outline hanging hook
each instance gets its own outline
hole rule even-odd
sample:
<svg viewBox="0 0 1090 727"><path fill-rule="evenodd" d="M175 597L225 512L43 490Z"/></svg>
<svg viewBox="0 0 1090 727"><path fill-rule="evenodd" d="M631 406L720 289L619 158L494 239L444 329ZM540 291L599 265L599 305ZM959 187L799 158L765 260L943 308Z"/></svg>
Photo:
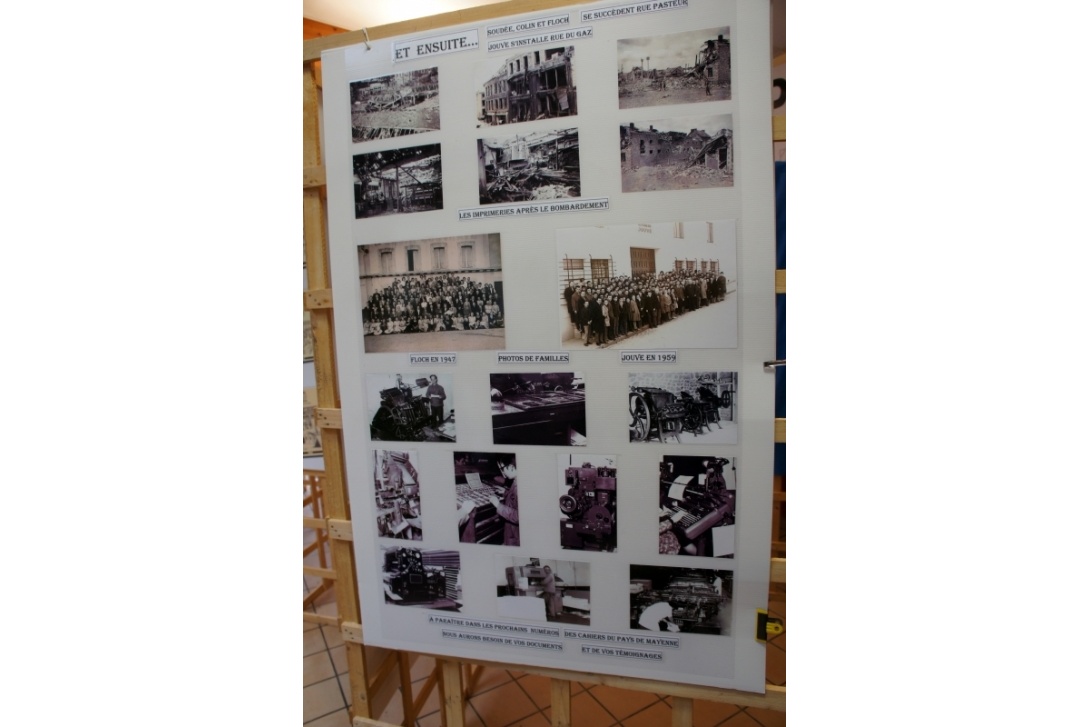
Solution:
<svg viewBox="0 0 1090 727"><path fill-rule="evenodd" d="M365 26L362 30L364 37L364 44L369 52L371 48L369 41L369 34Z"/></svg>

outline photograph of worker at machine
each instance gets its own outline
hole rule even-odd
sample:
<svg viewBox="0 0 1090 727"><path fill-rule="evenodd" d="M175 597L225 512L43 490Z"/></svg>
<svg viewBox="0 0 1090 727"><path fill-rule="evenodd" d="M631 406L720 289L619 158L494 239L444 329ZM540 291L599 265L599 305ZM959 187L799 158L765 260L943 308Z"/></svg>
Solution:
<svg viewBox="0 0 1090 727"><path fill-rule="evenodd" d="M637 565L630 565L630 628L638 630L706 634L730 636L730 604L732 597L733 572L720 570Z"/></svg>
<svg viewBox="0 0 1090 727"><path fill-rule="evenodd" d="M514 557L496 556L497 609L499 617L587 626L591 623L590 600L590 563L552 560L519 556Z"/></svg>
<svg viewBox="0 0 1090 727"><path fill-rule="evenodd" d="M560 513L560 541L562 549L607 552L614 552L617 547L617 457L613 455L582 455L563 454L558 456L560 471L559 507Z"/></svg>
<svg viewBox="0 0 1090 727"><path fill-rule="evenodd" d="M517 444L530 445L587 446L586 433L585 383L581 372L567 372L550 373L490 374L490 403L494 444L501 445Z"/></svg>
<svg viewBox="0 0 1090 727"><path fill-rule="evenodd" d="M737 402L737 372L719 371L699 372L645 372L629 374L628 410L629 414L629 441L687 444L738 444L738 429L735 413Z"/></svg>
<svg viewBox="0 0 1090 727"><path fill-rule="evenodd" d="M452 611L460 611L462 604L459 551L449 550L424 550L411 547L396 546L390 547L382 546L383 586L386 604Z"/></svg>
<svg viewBox="0 0 1090 727"><path fill-rule="evenodd" d="M520 545L516 456L511 453L485 452L456 452L453 454L459 535L459 541L465 543L516 546Z"/></svg>
<svg viewBox="0 0 1090 727"><path fill-rule="evenodd" d="M406 540L422 540L423 530L421 512L420 483L418 472L418 453L413 451L373 450L373 461L377 530L378 536Z"/></svg>
<svg viewBox="0 0 1090 727"><path fill-rule="evenodd" d="M453 375L449 374L411 374L407 376L397 373L393 374L369 374L365 376L371 439L377 441L456 442Z"/></svg>
<svg viewBox="0 0 1090 727"><path fill-rule="evenodd" d="M659 467L660 506L658 533L660 554L691 556L734 558L735 549L736 488L737 484L736 459L713 456L685 456L663 455Z"/></svg>
<svg viewBox="0 0 1090 727"><path fill-rule="evenodd" d="M491 137L478 140L477 145L479 184L479 203L484 205L580 197L581 184L579 145L579 134L576 128L532 132L506 137Z"/></svg>

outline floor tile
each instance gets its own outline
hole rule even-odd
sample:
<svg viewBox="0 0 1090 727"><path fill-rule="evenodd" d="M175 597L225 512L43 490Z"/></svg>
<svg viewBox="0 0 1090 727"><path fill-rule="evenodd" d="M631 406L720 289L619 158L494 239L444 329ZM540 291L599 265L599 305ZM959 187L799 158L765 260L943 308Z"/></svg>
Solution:
<svg viewBox="0 0 1090 727"><path fill-rule="evenodd" d="M662 727L665 725L670 725L672 721L672 716L670 707L662 701L657 701L649 707L627 717L623 722L623 727Z"/></svg>
<svg viewBox="0 0 1090 727"><path fill-rule="evenodd" d="M336 678L332 678L304 687L304 723L344 708L347 706L342 695L340 687Z"/></svg>
<svg viewBox="0 0 1090 727"><path fill-rule="evenodd" d="M472 697L469 701L480 716L489 727L513 724L518 720L526 718L538 711L537 707L532 701L512 680L508 683Z"/></svg>
<svg viewBox="0 0 1090 727"><path fill-rule="evenodd" d="M334 667L329 654L324 650L303 658L303 685L305 686L325 680L335 676Z"/></svg>
<svg viewBox="0 0 1090 727"><path fill-rule="evenodd" d="M637 712L650 706L660 700L657 696L651 693L622 689L614 687L598 685L593 687L589 690L591 695L609 711L618 722Z"/></svg>
<svg viewBox="0 0 1090 727"><path fill-rule="evenodd" d="M472 696L479 695L513 681L511 676L504 670L491 667L484 667L474 687ZM464 684L468 684L468 677L463 676Z"/></svg>
<svg viewBox="0 0 1090 727"><path fill-rule="evenodd" d="M582 692L577 696L573 696L571 700L571 720L574 725L600 727L606 727L615 723L611 715L587 692Z"/></svg>
<svg viewBox="0 0 1090 727"><path fill-rule="evenodd" d="M769 644L766 648L766 678L767 682L783 687L786 683L786 655L784 650L774 645Z"/></svg>
<svg viewBox="0 0 1090 727"><path fill-rule="evenodd" d="M303 631L303 656L305 657L313 654L319 651L325 651L327 647L320 629L313 629Z"/></svg>
<svg viewBox="0 0 1090 727"><path fill-rule="evenodd" d="M339 646L331 649L329 651L336 674L342 674L347 672L347 665L346 648L343 644Z"/></svg>
<svg viewBox="0 0 1090 727"><path fill-rule="evenodd" d="M435 658L423 656L417 656L410 670L411 679L414 683L420 680L428 678L431 674L435 667Z"/></svg>
<svg viewBox="0 0 1090 727"><path fill-rule="evenodd" d="M746 709L747 714L758 722L764 727L786 727L786 716L784 712L759 709L752 707Z"/></svg>
<svg viewBox="0 0 1090 727"><path fill-rule="evenodd" d="M334 626L326 626L322 625L321 629L325 638L328 648L333 648L343 644L344 642L339 628Z"/></svg>
<svg viewBox="0 0 1090 727"><path fill-rule="evenodd" d="M551 679L543 676L533 675L526 675L517 681L518 685L524 690L539 709L543 709L551 704Z"/></svg>
<svg viewBox="0 0 1090 727"><path fill-rule="evenodd" d="M404 712L402 702L401 689L396 689L385 709L378 718L382 721L397 725L401 725L404 717Z"/></svg>
<svg viewBox="0 0 1090 727"><path fill-rule="evenodd" d="M741 712L739 706L702 700L693 700L693 727L713 727L720 724L725 720Z"/></svg>
<svg viewBox="0 0 1090 727"><path fill-rule="evenodd" d="M740 711L738 714L722 723L722 727L761 727L763 726L743 711Z"/></svg>
<svg viewBox="0 0 1090 727"><path fill-rule="evenodd" d="M435 713L437 714L441 706L441 701L439 695L439 687L437 683L431 691L418 713L418 718ZM419 683L414 683L414 701L419 697L420 689L423 685L423 681Z"/></svg>
<svg viewBox="0 0 1090 727"><path fill-rule="evenodd" d="M520 720L505 727L551 727L551 722L546 716L539 712ZM494 727L490 723L487 727Z"/></svg>
<svg viewBox="0 0 1090 727"><path fill-rule="evenodd" d="M347 709L343 709L339 711L319 718L308 723L306 723L307 727L351 727L351 720Z"/></svg>

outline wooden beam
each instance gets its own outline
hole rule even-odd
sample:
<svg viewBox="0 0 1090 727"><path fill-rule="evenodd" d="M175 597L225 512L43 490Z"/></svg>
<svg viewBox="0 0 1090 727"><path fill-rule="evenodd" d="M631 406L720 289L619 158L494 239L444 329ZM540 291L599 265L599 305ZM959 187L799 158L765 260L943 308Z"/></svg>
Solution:
<svg viewBox="0 0 1090 727"><path fill-rule="evenodd" d="M348 32L347 29L342 28L304 17L303 20L303 39L308 40L320 37Z"/></svg>
<svg viewBox="0 0 1090 727"><path fill-rule="evenodd" d="M774 583L786 583L786 558L771 558L770 575L770 581Z"/></svg>
<svg viewBox="0 0 1090 727"><path fill-rule="evenodd" d="M786 418L775 418L774 441L776 443L786 443Z"/></svg>
<svg viewBox="0 0 1090 727"><path fill-rule="evenodd" d="M336 627L338 624L338 620L336 616L332 616L319 614L316 613L304 612L303 617L304 622Z"/></svg>
<svg viewBox="0 0 1090 727"><path fill-rule="evenodd" d="M693 723L693 702L692 698L676 697L672 701L672 727L692 727Z"/></svg>
<svg viewBox="0 0 1090 727"><path fill-rule="evenodd" d="M572 727L571 716L571 681L554 679L551 682L551 703L552 727Z"/></svg>
<svg viewBox="0 0 1090 727"><path fill-rule="evenodd" d="M343 541L353 541L352 523L346 520L342 520L328 519L328 532L331 539Z"/></svg>
<svg viewBox="0 0 1090 727"><path fill-rule="evenodd" d="M315 421L318 427L322 429L331 429L338 430L342 429L342 411L338 408L316 408L315 413ZM323 434L323 442L326 440Z"/></svg>
<svg viewBox="0 0 1090 727"><path fill-rule="evenodd" d="M337 572L333 569L308 566L304 566L303 569L304 574L319 577L325 580L337 580Z"/></svg>
<svg viewBox="0 0 1090 727"><path fill-rule="evenodd" d="M341 634L343 639L347 642L359 644L363 644L363 631L362 627L359 623L347 622L342 622L341 627Z"/></svg>
<svg viewBox="0 0 1090 727"><path fill-rule="evenodd" d="M333 305L332 300L332 291L329 289L321 289L317 290L306 290L303 294L303 309L312 311L323 309L332 309Z"/></svg>
<svg viewBox="0 0 1090 727"><path fill-rule="evenodd" d="M303 517L303 528L322 529L327 529L327 520L320 518L315 518Z"/></svg>
<svg viewBox="0 0 1090 727"><path fill-rule="evenodd" d="M773 128L773 141L786 141L786 116L772 116Z"/></svg>
<svg viewBox="0 0 1090 727"><path fill-rule="evenodd" d="M786 294L786 269L777 269L775 272L775 294Z"/></svg>
<svg viewBox="0 0 1090 727"><path fill-rule="evenodd" d="M442 696L444 723L446 727L464 727L464 716L465 704L463 696L463 690L461 668L461 662L445 659L436 659L441 671Z"/></svg>
<svg viewBox="0 0 1090 727"><path fill-rule="evenodd" d="M325 186L326 182L326 175L324 166L321 165L317 166L305 167L303 171L303 186L305 189L314 188Z"/></svg>

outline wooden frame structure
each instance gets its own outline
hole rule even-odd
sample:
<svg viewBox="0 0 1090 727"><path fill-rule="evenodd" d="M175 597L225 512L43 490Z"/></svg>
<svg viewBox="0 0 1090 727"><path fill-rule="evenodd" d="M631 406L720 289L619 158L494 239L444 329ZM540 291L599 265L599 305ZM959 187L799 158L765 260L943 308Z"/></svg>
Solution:
<svg viewBox="0 0 1090 727"><path fill-rule="evenodd" d="M336 369L331 283L326 222L325 173L320 145L319 112L321 79L320 58L322 51L369 41L554 8L585 4L587 0L513 0L350 32L319 37L303 43L303 203L307 288L303 296L303 308L310 311L314 341L314 367L318 398L317 421L322 433L325 466L324 521L308 524L328 531L331 565L319 575L335 583L338 623L346 645L353 723L356 727L396 727L375 719L394 688L393 678L400 680L405 723L411 725L432 688L439 688L445 727L464 727L464 709L482 667L511 668L511 664L436 656L436 668L417 697L413 697L409 672L414 653L392 651L375 655L365 648L352 543L352 525L348 497ZM786 688L768 684L764 694L645 679L519 665L518 670L551 678L552 727L571 727L571 681L672 696L672 727L692 727L694 699L786 712ZM774 588L786 582L786 559L771 558L770 581ZM775 442L785 442L785 420L776 420ZM777 292L781 292L784 271L777 271ZM778 512L783 499L777 497L774 510ZM777 519L772 538L780 534Z"/></svg>

